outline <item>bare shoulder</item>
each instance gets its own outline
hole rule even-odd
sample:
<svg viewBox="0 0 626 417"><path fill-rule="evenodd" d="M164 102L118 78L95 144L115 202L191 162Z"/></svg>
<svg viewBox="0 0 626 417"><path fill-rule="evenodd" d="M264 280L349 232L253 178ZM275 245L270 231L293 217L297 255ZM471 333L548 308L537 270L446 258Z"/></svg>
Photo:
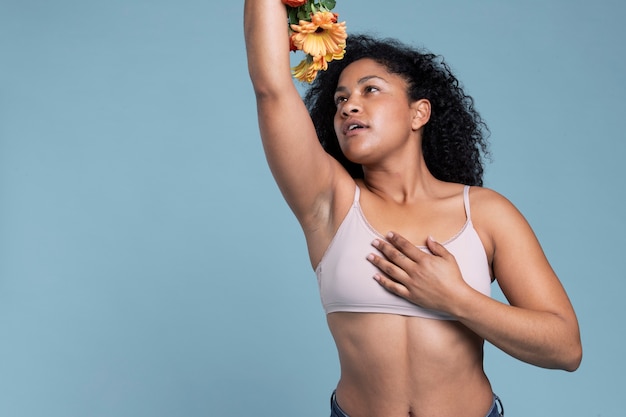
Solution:
<svg viewBox="0 0 626 417"><path fill-rule="evenodd" d="M470 192L471 215L474 226L482 240L490 260L492 261L498 247L502 249L509 246L513 242L517 241L519 243L525 242L530 245L534 246L538 245L535 235L526 219L510 200L501 194L491 189L483 187L472 187Z"/></svg>
<svg viewBox="0 0 626 417"><path fill-rule="evenodd" d="M472 219L474 223L487 229L496 228L505 225L511 222L525 221L520 211L514 205L511 201L501 194L491 189L483 187L472 187L470 191L470 196Z"/></svg>
<svg viewBox="0 0 626 417"><path fill-rule="evenodd" d="M519 283L540 282L544 285L548 283L556 284L558 280L553 272L537 238L530 225L521 213L507 198L492 190L477 187L470 192L472 207L472 219L486 249L492 265L492 269L502 288L510 299L522 299L523 290Z"/></svg>

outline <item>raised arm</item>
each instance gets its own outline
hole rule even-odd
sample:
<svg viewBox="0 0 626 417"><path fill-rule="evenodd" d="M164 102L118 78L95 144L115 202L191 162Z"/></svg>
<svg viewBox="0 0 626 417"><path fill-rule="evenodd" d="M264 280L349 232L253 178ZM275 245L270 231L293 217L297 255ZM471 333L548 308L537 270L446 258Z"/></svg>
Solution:
<svg viewBox="0 0 626 417"><path fill-rule="evenodd" d="M289 56L289 38L285 5L279 0L245 0L244 25L249 71L256 97L259 124L262 141L270 168L284 197L303 227L318 227L310 223L319 222L319 213L328 213L334 196L338 179L345 180L351 178L336 161L323 150L317 138L315 129L305 106L292 80Z"/></svg>

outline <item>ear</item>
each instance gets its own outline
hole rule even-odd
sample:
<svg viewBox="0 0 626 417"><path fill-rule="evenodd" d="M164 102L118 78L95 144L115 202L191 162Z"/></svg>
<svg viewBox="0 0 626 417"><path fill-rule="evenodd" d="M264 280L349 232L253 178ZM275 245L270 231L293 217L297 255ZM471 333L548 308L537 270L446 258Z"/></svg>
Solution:
<svg viewBox="0 0 626 417"><path fill-rule="evenodd" d="M411 108L413 112L412 126L413 130L418 130L424 126L429 120L431 113L431 106L430 102L426 99L421 99L411 103Z"/></svg>

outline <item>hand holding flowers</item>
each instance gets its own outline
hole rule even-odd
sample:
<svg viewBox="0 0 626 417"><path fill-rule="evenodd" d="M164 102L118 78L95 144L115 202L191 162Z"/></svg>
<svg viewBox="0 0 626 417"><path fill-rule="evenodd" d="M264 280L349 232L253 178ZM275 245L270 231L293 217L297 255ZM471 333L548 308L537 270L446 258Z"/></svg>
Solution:
<svg viewBox="0 0 626 417"><path fill-rule="evenodd" d="M292 69L293 76L300 81L312 82L316 77L319 70L326 70L330 61L342 59L344 55L347 36L345 22L337 23L338 14L330 12L336 4L335 0L281 0L287 7L290 35L291 51L301 50L307 55L300 63Z"/></svg>

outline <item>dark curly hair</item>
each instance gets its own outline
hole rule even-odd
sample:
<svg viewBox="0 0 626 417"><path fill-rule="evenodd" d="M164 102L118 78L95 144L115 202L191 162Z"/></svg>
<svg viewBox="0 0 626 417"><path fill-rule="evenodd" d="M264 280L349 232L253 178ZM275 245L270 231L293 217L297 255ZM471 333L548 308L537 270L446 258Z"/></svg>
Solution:
<svg viewBox="0 0 626 417"><path fill-rule="evenodd" d="M369 58L386 67L388 71L404 78L408 85L408 95L411 100L428 99L431 104L431 116L423 131L422 148L426 164L432 175L443 181L482 186L483 182L483 158L489 155L487 140L490 131L474 107L473 99L464 92L459 82L441 56L411 47L394 39L379 39L363 34L351 34L347 41L346 54L342 60L332 61L326 71L321 71L306 93L304 100L315 126L320 141L325 150L342 164L353 178L364 178L361 165L349 161L341 151L334 128L333 121L336 110L334 95L340 74L349 64L363 58Z"/></svg>

